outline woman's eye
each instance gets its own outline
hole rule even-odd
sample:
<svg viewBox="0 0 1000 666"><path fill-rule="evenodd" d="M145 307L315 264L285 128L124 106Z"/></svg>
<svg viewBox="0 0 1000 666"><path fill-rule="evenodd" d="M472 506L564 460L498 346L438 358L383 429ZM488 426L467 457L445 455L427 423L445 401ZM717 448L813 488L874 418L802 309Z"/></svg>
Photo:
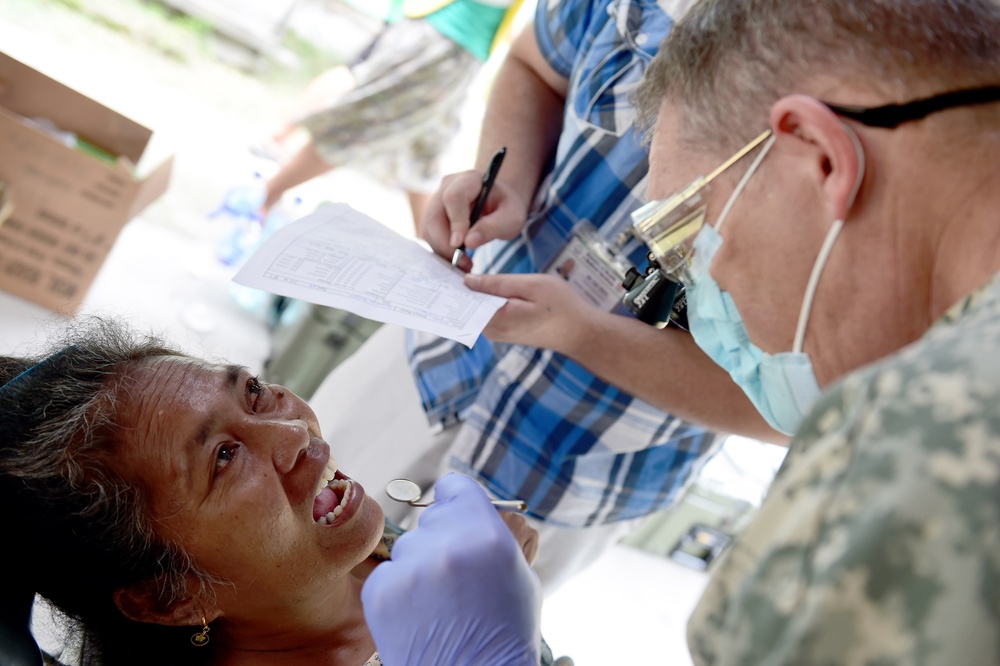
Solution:
<svg viewBox="0 0 1000 666"><path fill-rule="evenodd" d="M264 386L257 377L251 377L247 383L247 392L250 406L253 411L257 411L259 401L265 390Z"/></svg>
<svg viewBox="0 0 1000 666"><path fill-rule="evenodd" d="M237 443L227 443L221 446L220 446L217 452L216 466L215 470L217 474L220 472L234 460L241 445Z"/></svg>

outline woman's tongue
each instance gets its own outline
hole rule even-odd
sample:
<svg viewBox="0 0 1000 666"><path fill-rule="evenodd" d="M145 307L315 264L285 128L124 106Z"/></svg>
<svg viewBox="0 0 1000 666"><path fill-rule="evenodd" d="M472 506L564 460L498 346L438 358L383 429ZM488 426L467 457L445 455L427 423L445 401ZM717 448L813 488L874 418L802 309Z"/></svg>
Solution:
<svg viewBox="0 0 1000 666"><path fill-rule="evenodd" d="M329 487L325 487L316 498L314 502L313 512L314 520L318 521L322 517L333 511L340 501L340 497Z"/></svg>

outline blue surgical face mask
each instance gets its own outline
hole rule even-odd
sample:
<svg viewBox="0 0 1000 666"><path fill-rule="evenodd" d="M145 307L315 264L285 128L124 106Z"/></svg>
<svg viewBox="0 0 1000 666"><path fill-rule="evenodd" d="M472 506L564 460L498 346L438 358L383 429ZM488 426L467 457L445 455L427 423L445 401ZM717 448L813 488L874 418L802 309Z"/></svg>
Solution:
<svg viewBox="0 0 1000 666"><path fill-rule="evenodd" d="M768 354L752 343L731 295L721 290L707 269L723 240L714 227L705 225L695 240L694 246L700 265L702 257L706 268L687 291L689 329L699 347L716 363L725 369L745 393L769 425L780 433L791 434L797 430L807 412L821 393L810 358L802 351Z"/></svg>
<svg viewBox="0 0 1000 666"><path fill-rule="evenodd" d="M785 434L793 434L821 393L809 356L802 351L802 344L814 293L822 270L843 223L840 219L832 225L813 269L800 311L799 320L792 352L767 354L751 341L735 303L730 294L723 291L711 276L711 264L723 242L719 231L733 204L774 142L771 138L740 181L724 207L715 227L705 224L695 237L691 275L693 279L687 289L689 327L696 343L716 363L726 370L745 393L762 416L772 428Z"/></svg>

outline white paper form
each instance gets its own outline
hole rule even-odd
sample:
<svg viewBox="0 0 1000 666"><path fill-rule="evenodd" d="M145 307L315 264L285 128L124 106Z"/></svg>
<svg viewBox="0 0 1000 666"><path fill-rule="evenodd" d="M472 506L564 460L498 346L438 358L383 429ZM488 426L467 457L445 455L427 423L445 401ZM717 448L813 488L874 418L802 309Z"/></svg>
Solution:
<svg viewBox="0 0 1000 666"><path fill-rule="evenodd" d="M366 318L428 332L472 346L496 311L505 303L506 299L470 290L464 285L461 272L439 256L345 204L327 206L279 230L260 246L233 278L235 282L272 293L345 310Z"/></svg>

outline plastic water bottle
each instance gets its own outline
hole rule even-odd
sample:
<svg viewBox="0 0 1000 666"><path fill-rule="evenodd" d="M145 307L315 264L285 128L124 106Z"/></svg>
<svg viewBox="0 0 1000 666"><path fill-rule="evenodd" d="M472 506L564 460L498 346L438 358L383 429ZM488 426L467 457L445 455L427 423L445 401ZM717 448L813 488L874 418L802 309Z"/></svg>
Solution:
<svg viewBox="0 0 1000 666"><path fill-rule="evenodd" d="M238 265L251 255L271 234L303 215L302 197L283 197L268 213L267 217L262 220L259 213L260 206L254 190L233 188L220 210L225 210L234 222L233 231L224 237L219 249L219 259L230 266ZM286 301L285 297L273 295L266 292L232 282L229 289L231 298L243 309L273 327ZM258 199L262 203L265 195L263 187Z"/></svg>
<svg viewBox="0 0 1000 666"><path fill-rule="evenodd" d="M261 216L260 209L266 197L266 184L260 172L255 172L251 183L234 187L227 192L221 205L208 216L210 220L223 221L227 226L216 248L216 255L219 261L227 266L238 266L257 246L263 237L264 221Z"/></svg>

